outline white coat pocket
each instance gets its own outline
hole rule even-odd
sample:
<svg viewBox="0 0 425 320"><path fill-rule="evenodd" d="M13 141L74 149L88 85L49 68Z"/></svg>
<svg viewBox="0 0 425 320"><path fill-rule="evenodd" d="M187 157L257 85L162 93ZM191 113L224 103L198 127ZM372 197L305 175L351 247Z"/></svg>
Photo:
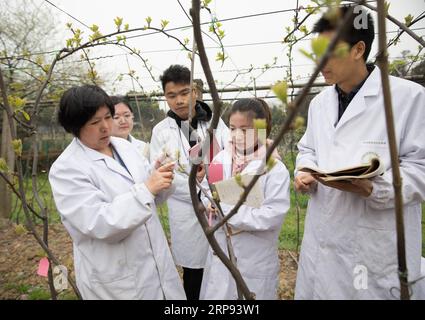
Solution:
<svg viewBox="0 0 425 320"><path fill-rule="evenodd" d="M110 275L101 275L94 272L91 276L91 283L93 287L93 291L95 291L99 299L106 300L132 300L136 299L136 280L134 275L132 274L123 275L121 274L114 277Z"/></svg>
<svg viewBox="0 0 425 320"><path fill-rule="evenodd" d="M378 280L381 278L385 278L389 275L395 274L396 272L395 268L397 264L397 253L395 241L395 230L384 230L359 226L357 227L356 260L356 264L366 266L369 275Z"/></svg>

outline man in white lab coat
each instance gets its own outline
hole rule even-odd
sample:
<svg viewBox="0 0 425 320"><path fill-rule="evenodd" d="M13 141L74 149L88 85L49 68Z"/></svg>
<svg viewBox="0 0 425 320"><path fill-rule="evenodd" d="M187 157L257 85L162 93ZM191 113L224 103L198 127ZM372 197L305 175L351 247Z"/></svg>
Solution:
<svg viewBox="0 0 425 320"><path fill-rule="evenodd" d="M190 170L189 156L191 148L195 147L198 141L203 141L206 137L212 116L212 111L208 105L196 99L196 89L190 87L190 69L180 65L173 65L163 72L161 80L165 98L170 109L166 118L157 124L153 129L150 147L150 158L152 162L165 155L178 160L185 172L176 172L174 183L176 187L175 192L167 199L171 237L171 247L176 264L183 267L183 283L188 300L198 300L208 249L208 242L194 212L189 190L188 177ZM214 153L212 148L224 149L228 141L228 129L221 118L214 133L218 145L211 144L210 161ZM192 120L189 126L189 107L190 103L192 107Z"/></svg>
<svg viewBox="0 0 425 320"><path fill-rule="evenodd" d="M333 85L314 98L310 105L306 132L298 144L297 166L316 166L325 170L333 170L363 163L373 156L379 156L385 166L386 171L382 176L348 183L325 183L318 181L308 173L296 172L295 186L298 191L309 192L311 196L308 206L295 292L295 299L390 299L399 298L399 288L394 201L390 156L387 135L380 71L378 67L366 64L374 37L373 18L362 8L352 20L348 29L341 39L350 46L347 55L334 55L322 70L326 82ZM390 83L400 167L403 183L404 219L409 282L420 278L421 242L421 203L425 197L425 89L418 84L391 76ZM314 31L325 37L332 38L336 27L323 16L314 27ZM413 298L420 298L420 290L412 286ZM342 15L348 8L341 8ZM359 21L366 17L368 21Z"/></svg>
<svg viewBox="0 0 425 320"><path fill-rule="evenodd" d="M185 299L184 291L156 211L155 201L166 192L171 192L174 163L151 169L148 162L129 141L119 138L111 137L112 119L114 112L114 107L110 99L104 91L97 86L85 86L72 88L65 92L61 99L58 119L65 130L73 134L75 138L54 163L49 171L49 178L55 202L63 223L73 240L75 274L77 285L83 299Z"/></svg>

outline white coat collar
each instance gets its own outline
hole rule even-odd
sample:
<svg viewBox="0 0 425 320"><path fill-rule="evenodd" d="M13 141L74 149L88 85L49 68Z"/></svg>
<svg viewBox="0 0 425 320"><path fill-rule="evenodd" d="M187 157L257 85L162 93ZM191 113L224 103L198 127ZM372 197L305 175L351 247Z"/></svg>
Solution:
<svg viewBox="0 0 425 320"><path fill-rule="evenodd" d="M136 174L136 170L135 165L131 158L128 157L128 150L129 142L125 143L124 139L113 137L110 138L111 143L123 161L129 171L130 171L131 175L129 173L125 168L114 159L104 154L97 151L86 146L76 137L76 141L92 161L98 161L103 160L108 168L113 171L133 181L134 181L132 175Z"/></svg>
<svg viewBox="0 0 425 320"><path fill-rule="evenodd" d="M176 130L175 134L177 135L177 139L179 140L182 145L179 145L180 148L184 148L187 153L190 148L190 144L184 136L177 124L175 120L169 117L166 118L169 130L170 129ZM198 127L196 130L198 137L202 140L205 138L207 129L209 124L209 122L201 121L198 122Z"/></svg>
<svg viewBox="0 0 425 320"><path fill-rule="evenodd" d="M340 128L351 119L361 114L366 110L367 106L365 99L365 97L373 96L377 96L379 94L381 87L381 73L377 65L358 92L355 96L342 116L335 128L337 130ZM335 115L336 115L338 108L338 97L334 86L333 91L334 96L333 100L337 107L333 106L332 111L333 111L331 116L333 121L337 121Z"/></svg>
<svg viewBox="0 0 425 320"><path fill-rule="evenodd" d="M178 130L179 128L176 122L177 121L173 121L175 120L167 116L167 119L166 117L168 124L168 126L169 128Z"/></svg>

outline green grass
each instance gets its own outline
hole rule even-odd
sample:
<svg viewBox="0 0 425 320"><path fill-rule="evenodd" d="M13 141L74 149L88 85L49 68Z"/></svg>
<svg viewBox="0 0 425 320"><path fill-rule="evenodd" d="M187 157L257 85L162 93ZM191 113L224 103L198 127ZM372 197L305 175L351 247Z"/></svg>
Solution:
<svg viewBox="0 0 425 320"><path fill-rule="evenodd" d="M425 257L425 203L422 203L422 257Z"/></svg>
<svg viewBox="0 0 425 320"><path fill-rule="evenodd" d="M5 284L4 287L5 290L11 290L15 292L20 295L26 295L28 300L47 300L51 299L51 295L49 290L45 288L38 286L33 286L25 284ZM77 297L74 292L69 289L64 291L57 294L57 300L77 300Z"/></svg>
<svg viewBox="0 0 425 320"><path fill-rule="evenodd" d="M51 297L50 292L45 289L38 287L34 287L30 289L28 293L28 300L49 300Z"/></svg>
<svg viewBox="0 0 425 320"><path fill-rule="evenodd" d="M168 216L168 208L166 202L162 203L164 204L158 205L157 209L158 215L165 233L168 239L170 238L170 230Z"/></svg>
<svg viewBox="0 0 425 320"><path fill-rule="evenodd" d="M48 218L51 223L55 223L60 222L60 217L56 209L53 198L50 185L48 181L48 176L47 172L43 172L38 174L37 182L38 192L43 204L47 209ZM16 223L25 223L25 215L22 206L21 202L17 198L17 197L13 192L12 197L12 207L11 220ZM31 177L25 179L24 187L26 194L27 201L34 209L35 207L36 212L40 212L39 207L34 197L34 194L32 188L32 181ZM41 219L35 219L35 223L41 223Z"/></svg>
<svg viewBox="0 0 425 320"><path fill-rule="evenodd" d="M291 185L291 205L286 215L285 220L280 232L279 239L279 248L283 249L296 250L298 245L300 246L303 235L305 215L308 198L306 195L295 194Z"/></svg>

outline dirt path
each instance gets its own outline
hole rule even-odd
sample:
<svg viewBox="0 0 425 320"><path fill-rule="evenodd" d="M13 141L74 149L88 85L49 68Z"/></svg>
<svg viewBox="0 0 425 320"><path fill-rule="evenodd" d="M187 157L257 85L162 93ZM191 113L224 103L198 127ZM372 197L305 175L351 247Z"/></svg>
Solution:
<svg viewBox="0 0 425 320"><path fill-rule="evenodd" d="M37 275L38 264L41 258L45 256L43 251L32 235L21 228L9 223L3 223L0 227L0 299L48 299L50 295L48 290L47 279ZM51 224L49 232L49 240L52 251L73 276L72 242L66 231L61 224ZM287 251L281 250L279 254L281 265L279 292L280 299L292 299L293 296L296 272L296 264ZM76 299L71 289L68 289L61 293L59 299Z"/></svg>

